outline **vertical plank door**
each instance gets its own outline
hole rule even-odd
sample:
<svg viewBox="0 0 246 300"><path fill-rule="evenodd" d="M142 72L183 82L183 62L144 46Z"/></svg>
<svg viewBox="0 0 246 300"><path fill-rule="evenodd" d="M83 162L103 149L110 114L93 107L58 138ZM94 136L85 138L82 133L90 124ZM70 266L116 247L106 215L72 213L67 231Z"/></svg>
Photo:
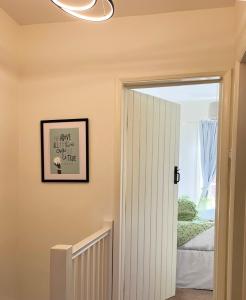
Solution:
<svg viewBox="0 0 246 300"><path fill-rule="evenodd" d="M123 223L124 228L123 251L124 255L123 284L123 300L165 300L175 295L176 281L177 224L177 212L178 190L174 182L174 167L178 166L179 144L180 108L178 104L136 92L125 88L124 99L124 108L123 159L124 218Z"/></svg>

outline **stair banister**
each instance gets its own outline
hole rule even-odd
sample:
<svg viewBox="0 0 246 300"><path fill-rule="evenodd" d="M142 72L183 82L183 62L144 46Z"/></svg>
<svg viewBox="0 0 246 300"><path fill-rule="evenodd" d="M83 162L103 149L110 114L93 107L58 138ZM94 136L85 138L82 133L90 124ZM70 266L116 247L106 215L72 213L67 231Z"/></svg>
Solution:
<svg viewBox="0 0 246 300"><path fill-rule="evenodd" d="M111 300L112 296L112 260L113 256L112 249L113 227L113 222L105 222L104 227L95 233L74 245L58 245L51 248L50 255L50 300Z"/></svg>

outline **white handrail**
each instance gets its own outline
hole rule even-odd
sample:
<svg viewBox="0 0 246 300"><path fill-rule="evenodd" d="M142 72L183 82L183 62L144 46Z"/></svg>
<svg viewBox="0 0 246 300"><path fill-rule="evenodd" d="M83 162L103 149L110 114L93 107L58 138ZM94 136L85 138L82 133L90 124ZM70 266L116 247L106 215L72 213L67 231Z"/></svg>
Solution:
<svg viewBox="0 0 246 300"><path fill-rule="evenodd" d="M88 237L82 241L76 244L72 247L72 259L74 259L80 255L85 252L91 247L106 237L110 235L112 228L112 222L111 222L105 226L105 227Z"/></svg>
<svg viewBox="0 0 246 300"><path fill-rule="evenodd" d="M58 245L51 248L50 263L50 300L111 300L112 296L112 264L113 254L112 246L113 222L106 222L103 228L75 245Z"/></svg>

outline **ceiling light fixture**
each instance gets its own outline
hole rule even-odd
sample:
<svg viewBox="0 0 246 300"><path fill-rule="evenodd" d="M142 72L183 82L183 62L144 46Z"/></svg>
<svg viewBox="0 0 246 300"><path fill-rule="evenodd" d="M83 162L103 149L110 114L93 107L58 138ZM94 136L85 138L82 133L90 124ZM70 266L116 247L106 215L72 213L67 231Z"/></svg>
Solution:
<svg viewBox="0 0 246 300"><path fill-rule="evenodd" d="M88 3L87 5L81 6L75 6L64 4L61 1L57 0L51 0L55 5L67 13L77 18L88 21L97 22L105 21L111 18L114 14L114 5L112 0L102 0L104 14L100 16L91 16L84 13L86 10L86 13L97 4L97 0L93 0ZM106 1L106 5L105 5L103 1Z"/></svg>
<svg viewBox="0 0 246 300"><path fill-rule="evenodd" d="M69 5L65 4L59 0L51 0L54 4L60 8L69 10L78 11L84 11L89 9L93 7L97 2L97 0L91 0L86 4L81 6Z"/></svg>

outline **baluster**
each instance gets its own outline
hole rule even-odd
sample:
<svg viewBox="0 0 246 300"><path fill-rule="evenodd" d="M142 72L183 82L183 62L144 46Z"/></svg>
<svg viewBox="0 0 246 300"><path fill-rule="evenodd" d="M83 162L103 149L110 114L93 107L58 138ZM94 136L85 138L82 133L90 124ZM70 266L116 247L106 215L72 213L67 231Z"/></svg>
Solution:
<svg viewBox="0 0 246 300"><path fill-rule="evenodd" d="M74 296L74 300L78 300L78 293L77 295L78 288L77 290L78 284L78 275L77 277L78 271L78 262L77 257L74 261L73 259L73 286Z"/></svg>
<svg viewBox="0 0 246 300"><path fill-rule="evenodd" d="M88 249L87 252L87 269L86 273L87 289L87 294L86 298L87 300L91 300L91 294L90 279L91 270L89 269L91 269L90 258L90 249Z"/></svg>
<svg viewBox="0 0 246 300"><path fill-rule="evenodd" d="M100 243L101 243L101 247L100 260L100 300L104 300L104 239L102 239Z"/></svg>
<svg viewBox="0 0 246 300"><path fill-rule="evenodd" d="M99 300L100 298L100 269L100 243L99 241L96 245L96 278L95 282L96 288L96 300Z"/></svg>
<svg viewBox="0 0 246 300"><path fill-rule="evenodd" d="M83 252L82 255L80 257L80 278L81 282L80 287L80 300L84 300L85 298L85 277L86 279L85 274L85 255Z"/></svg>
<svg viewBox="0 0 246 300"><path fill-rule="evenodd" d="M92 254L92 277L91 275L92 279L91 282L92 294L92 298L90 299L95 300L95 262L96 264L95 259L95 246L94 244L91 250Z"/></svg>
<svg viewBox="0 0 246 300"><path fill-rule="evenodd" d="M104 240L105 245L104 248L104 273L103 271L104 277L103 275L104 279L104 300L109 300L108 297L108 237L105 237Z"/></svg>

